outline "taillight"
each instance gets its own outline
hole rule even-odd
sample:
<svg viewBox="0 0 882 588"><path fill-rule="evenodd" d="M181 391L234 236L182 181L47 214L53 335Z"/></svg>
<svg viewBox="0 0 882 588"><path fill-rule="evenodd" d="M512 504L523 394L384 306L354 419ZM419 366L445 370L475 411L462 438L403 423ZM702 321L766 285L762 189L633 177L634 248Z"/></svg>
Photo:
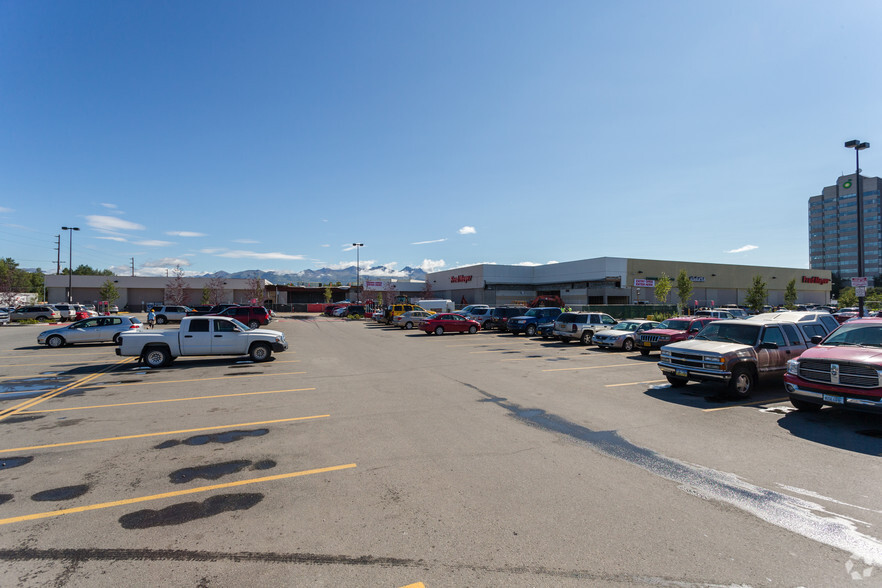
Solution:
<svg viewBox="0 0 882 588"><path fill-rule="evenodd" d="M572 332L576 332L577 329L576 324L573 324L572 327Z"/></svg>
<svg viewBox="0 0 882 588"><path fill-rule="evenodd" d="M140 325L136 324L131 324L129 327L129 329L136 329L140 328Z"/></svg>

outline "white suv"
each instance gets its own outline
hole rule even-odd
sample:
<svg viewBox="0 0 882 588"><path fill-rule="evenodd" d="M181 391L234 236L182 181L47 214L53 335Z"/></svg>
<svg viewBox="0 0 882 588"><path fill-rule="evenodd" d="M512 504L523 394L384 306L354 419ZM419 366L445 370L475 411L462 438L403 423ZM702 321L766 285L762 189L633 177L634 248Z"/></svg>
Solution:
<svg viewBox="0 0 882 588"><path fill-rule="evenodd" d="M65 303L57 303L52 305L58 310L61 315L61 322L72 321L76 319L77 305Z"/></svg>
<svg viewBox="0 0 882 588"><path fill-rule="evenodd" d="M553 331L553 336L557 337L561 342L566 343L576 338L584 345L590 344L595 331L605 330L618 323L613 317L604 313L588 312L564 312L555 319Z"/></svg>
<svg viewBox="0 0 882 588"><path fill-rule="evenodd" d="M179 322L186 316L188 312L192 312L192 309L186 306L181 305L179 306L165 306L155 309L156 319L156 323L161 325L173 321Z"/></svg>

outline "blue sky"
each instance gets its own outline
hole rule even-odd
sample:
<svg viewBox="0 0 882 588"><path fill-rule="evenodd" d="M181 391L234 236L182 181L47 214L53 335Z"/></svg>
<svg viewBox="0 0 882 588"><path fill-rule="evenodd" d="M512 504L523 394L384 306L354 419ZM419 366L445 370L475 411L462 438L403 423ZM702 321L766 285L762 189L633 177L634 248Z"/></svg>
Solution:
<svg viewBox="0 0 882 588"><path fill-rule="evenodd" d="M875 44L882 18L882 3L875 0L844 2L522 2L518 1L372 2L68 2L0 1L0 255L54 273L56 236L63 225L81 227L73 236L73 262L128 275L133 257L136 275L162 275L179 263L188 274L255 269L286 271L355 265L353 242L361 242L361 264L436 270L476 263L531 264L610 256L808 268L807 199L854 168L854 153L841 145L853 137L872 143L861 155L864 175L882 176L882 69ZM67 265L68 233L61 237L61 257Z"/></svg>

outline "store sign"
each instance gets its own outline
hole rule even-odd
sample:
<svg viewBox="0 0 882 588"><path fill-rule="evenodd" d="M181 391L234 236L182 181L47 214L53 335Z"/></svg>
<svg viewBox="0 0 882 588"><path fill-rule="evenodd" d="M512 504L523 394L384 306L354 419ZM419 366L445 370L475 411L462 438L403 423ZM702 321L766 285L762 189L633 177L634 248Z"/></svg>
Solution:
<svg viewBox="0 0 882 588"><path fill-rule="evenodd" d="M634 279L634 287L642 287L651 288L655 286L655 281L650 279Z"/></svg>
<svg viewBox="0 0 882 588"><path fill-rule="evenodd" d="M852 287L859 288L857 287L862 287L866 288L868 285L868 277L851 277L851 283Z"/></svg>
<svg viewBox="0 0 882 588"><path fill-rule="evenodd" d="M705 277L701 276L689 276L689 280L692 282L703 282L705 281Z"/></svg>
<svg viewBox="0 0 882 588"><path fill-rule="evenodd" d="M364 284L365 288L382 288L383 286L383 282L381 281L365 281Z"/></svg>
<svg viewBox="0 0 882 588"><path fill-rule="evenodd" d="M460 275L456 276L451 276L450 279L451 283L467 283L472 281L473 277L472 275Z"/></svg>
<svg viewBox="0 0 882 588"><path fill-rule="evenodd" d="M827 284L832 280L815 276L802 276L802 283L817 284ZM866 285L866 277L865 279L864 285ZM854 280L854 278L851 279Z"/></svg>

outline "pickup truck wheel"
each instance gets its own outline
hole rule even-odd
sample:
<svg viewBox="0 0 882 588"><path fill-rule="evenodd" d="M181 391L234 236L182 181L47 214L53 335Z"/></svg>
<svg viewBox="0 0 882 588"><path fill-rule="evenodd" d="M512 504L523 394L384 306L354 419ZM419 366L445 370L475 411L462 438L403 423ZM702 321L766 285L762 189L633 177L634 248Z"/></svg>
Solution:
<svg viewBox="0 0 882 588"><path fill-rule="evenodd" d="M437 335L443 335L444 331L443 327L439 326L435 328L434 333Z"/></svg>
<svg viewBox="0 0 882 588"><path fill-rule="evenodd" d="M676 377L668 375L666 377L670 385L675 388L680 388L686 386L689 380L682 378Z"/></svg>
<svg viewBox="0 0 882 588"><path fill-rule="evenodd" d="M471 334L475 334L477 331L477 326L473 325L471 325L468 330L468 333Z"/></svg>
<svg viewBox="0 0 882 588"><path fill-rule="evenodd" d="M272 351L269 345L265 343L256 343L250 348L249 355L252 360L256 362L263 362L269 360L272 354Z"/></svg>
<svg viewBox="0 0 882 588"><path fill-rule="evenodd" d="M808 412L816 412L820 410L824 405L807 401L791 396L790 399L791 404L799 411Z"/></svg>
<svg viewBox="0 0 882 588"><path fill-rule="evenodd" d="M733 397L741 399L749 397L756 385L756 377L751 369L746 366L739 366L733 369L732 375L729 384L729 392Z"/></svg>
<svg viewBox="0 0 882 588"><path fill-rule="evenodd" d="M170 363L171 359L170 352L164 348L150 348L144 355L144 360L147 365L154 368L162 367Z"/></svg>
<svg viewBox="0 0 882 588"><path fill-rule="evenodd" d="M627 337L623 343L623 350L627 352L630 352L634 350L634 341Z"/></svg>
<svg viewBox="0 0 882 588"><path fill-rule="evenodd" d="M163 315L160 315L156 317L156 323L160 325L163 325L168 323L168 321L167 317Z"/></svg>
<svg viewBox="0 0 882 588"><path fill-rule="evenodd" d="M47 346L54 348L58 348L65 345L65 341L62 336L56 335L51 335L46 341Z"/></svg>
<svg viewBox="0 0 882 588"><path fill-rule="evenodd" d="M533 337L536 333L536 326L531 324L526 327L525 331L525 335L529 337Z"/></svg>
<svg viewBox="0 0 882 588"><path fill-rule="evenodd" d="M594 333L590 331L586 331L581 335L580 339L580 343L583 345L587 345L591 344L591 339Z"/></svg>
<svg viewBox="0 0 882 588"><path fill-rule="evenodd" d="M252 320L248 322L248 325L250 329L255 329L259 328L260 324L260 322L256 320Z"/></svg>

